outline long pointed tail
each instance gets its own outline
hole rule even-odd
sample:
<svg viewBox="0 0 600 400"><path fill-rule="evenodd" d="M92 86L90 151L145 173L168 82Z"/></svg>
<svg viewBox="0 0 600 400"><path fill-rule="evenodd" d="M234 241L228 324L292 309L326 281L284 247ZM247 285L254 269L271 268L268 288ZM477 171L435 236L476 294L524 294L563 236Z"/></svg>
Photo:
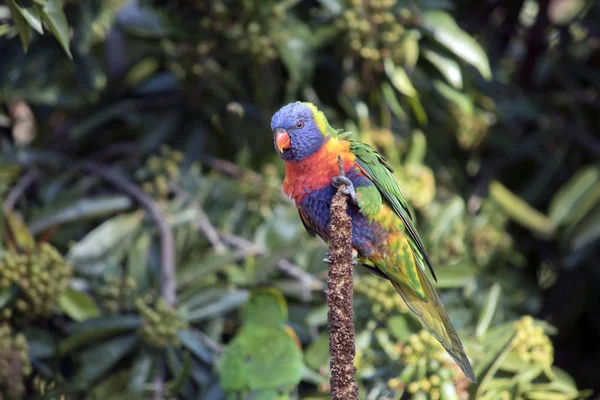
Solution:
<svg viewBox="0 0 600 400"><path fill-rule="evenodd" d="M410 290L404 287L400 284L390 279L390 281L410 309L417 317L425 328L439 341L448 353L462 370L467 378L473 382L476 382L476 378L458 335L452 325L445 309L439 297L429 281L420 268L416 268L419 270L421 280L428 302L422 300Z"/></svg>

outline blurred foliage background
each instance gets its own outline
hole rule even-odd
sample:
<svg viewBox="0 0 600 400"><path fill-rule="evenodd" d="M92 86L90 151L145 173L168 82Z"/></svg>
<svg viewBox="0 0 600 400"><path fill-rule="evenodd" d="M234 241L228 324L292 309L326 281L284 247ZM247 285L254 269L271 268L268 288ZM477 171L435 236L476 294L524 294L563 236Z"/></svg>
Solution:
<svg viewBox="0 0 600 400"><path fill-rule="evenodd" d="M328 399L324 244L305 233L292 203L281 194L283 166L273 150L269 116L288 101L309 100L325 111L334 127L347 129L356 139L372 144L388 158L417 217L418 227L436 267L440 294L474 364L479 383L471 386L430 336L421 330L389 283L357 269L355 285L358 377L362 399L573 399L589 397L600 390L600 268L600 136L600 8L597 2L584 0L494 0L479 2L456 0L138 0L8 0L0 6L0 199L3 205L0 246L0 398L37 398Z"/></svg>

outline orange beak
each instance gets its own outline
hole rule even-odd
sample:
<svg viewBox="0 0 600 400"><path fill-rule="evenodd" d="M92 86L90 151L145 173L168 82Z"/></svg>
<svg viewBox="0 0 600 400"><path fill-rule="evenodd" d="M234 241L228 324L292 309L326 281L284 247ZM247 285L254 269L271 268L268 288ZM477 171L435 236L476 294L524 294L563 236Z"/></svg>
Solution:
<svg viewBox="0 0 600 400"><path fill-rule="evenodd" d="M283 129L279 128L281 129L277 129L275 135L275 139L276 145L280 152L283 152L283 150L288 149L291 145L291 140L289 135L288 132Z"/></svg>

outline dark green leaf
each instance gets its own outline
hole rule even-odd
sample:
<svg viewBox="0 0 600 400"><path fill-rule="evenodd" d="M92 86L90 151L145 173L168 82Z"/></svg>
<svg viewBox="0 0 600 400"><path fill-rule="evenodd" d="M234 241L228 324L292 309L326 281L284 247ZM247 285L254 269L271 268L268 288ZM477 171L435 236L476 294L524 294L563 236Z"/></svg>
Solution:
<svg viewBox="0 0 600 400"><path fill-rule="evenodd" d="M96 318L79 323L72 324L68 329L69 336L61 342L59 347L62 354L69 352L78 347L108 337L128 332L137 329L141 325L142 321L140 316L124 315L123 316L105 317Z"/></svg>
<svg viewBox="0 0 600 400"><path fill-rule="evenodd" d="M169 347L167 350L167 356L169 367L174 378L172 382L170 382L170 388L173 394L180 394L189 378L191 371L191 357L190 352L185 352L183 356L183 362L181 362L176 352L173 348Z"/></svg>
<svg viewBox="0 0 600 400"><path fill-rule="evenodd" d="M30 26L20 12L20 8L15 0L8 0L7 5L10 10L12 18L14 22L20 37L24 49L27 53L31 38L30 33Z"/></svg>
<svg viewBox="0 0 600 400"><path fill-rule="evenodd" d="M48 358L54 355L57 349L57 344L53 338L48 332L41 329L29 327L24 330L24 333L27 339L30 359L35 360Z"/></svg>
<svg viewBox="0 0 600 400"><path fill-rule="evenodd" d="M195 309L189 311L186 316L187 320L195 323L208 318L226 313L239 307L247 301L249 294L247 290L237 290L231 292L225 293L216 301L205 306Z"/></svg>
<svg viewBox="0 0 600 400"><path fill-rule="evenodd" d="M132 393L141 394L145 391L145 387L150 381L151 377L150 375L155 363L155 357L151 355L147 352L143 351L135 360L132 367L129 381L128 388Z"/></svg>
<svg viewBox="0 0 600 400"><path fill-rule="evenodd" d="M590 166L581 169L572 176L571 178L553 197L549 207L549 219L556 225L575 223L590 211L595 205L600 203L600 168L594 166Z"/></svg>
<svg viewBox="0 0 600 400"><path fill-rule="evenodd" d="M485 52L476 40L458 26L452 16L443 11L426 11L423 15L423 25L428 33L431 33L436 40L465 61L477 68L483 77L489 80L492 76L488 58Z"/></svg>
<svg viewBox="0 0 600 400"><path fill-rule="evenodd" d="M52 210L51 215L43 214L36 217L36 219L29 224L31 231L35 234L51 227L51 226L81 219L96 218L110 215L120 211L124 211L132 207L132 202L130 198L126 196L114 196L104 197L76 199L74 202L59 210Z"/></svg>
<svg viewBox="0 0 600 400"><path fill-rule="evenodd" d="M50 29L70 59L72 55L69 48L70 29L64 13L62 9L62 4L60 0L47 0L42 9L42 17L44 21Z"/></svg>
<svg viewBox="0 0 600 400"><path fill-rule="evenodd" d="M186 330L178 332L178 336L183 346L190 350L197 358L206 363L212 363L212 355L198 335L194 331L190 330Z"/></svg>
<svg viewBox="0 0 600 400"><path fill-rule="evenodd" d="M82 365L77 371L71 382L75 387L85 387L93 382L107 372L117 364L129 353L134 349L138 342L137 334L130 334L130 335L113 339L99 344L93 345L89 348L79 353L77 358L82 362Z"/></svg>

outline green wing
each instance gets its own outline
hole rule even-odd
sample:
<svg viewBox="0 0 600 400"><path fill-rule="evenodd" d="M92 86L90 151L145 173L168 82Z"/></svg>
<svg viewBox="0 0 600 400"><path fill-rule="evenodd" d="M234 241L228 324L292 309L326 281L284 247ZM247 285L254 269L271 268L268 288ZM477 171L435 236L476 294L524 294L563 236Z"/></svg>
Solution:
<svg viewBox="0 0 600 400"><path fill-rule="evenodd" d="M434 279L437 280L432 264L423 243L414 226L412 218L407 204L395 179L392 174L393 170L384 158L376 151L368 145L350 139L350 149L357 157L357 162L360 166L373 182L383 196L383 197L401 219L405 226L417 254L425 261Z"/></svg>
<svg viewBox="0 0 600 400"><path fill-rule="evenodd" d="M398 242L398 255L405 255L411 251L414 258L414 262L410 256L408 261L403 264L405 269L403 274L398 275L398 269L393 269L389 264L383 265L383 271L408 306L423 325L443 346L471 381L476 381L471 365L458 336L437 293L425 275L424 266L426 262L435 280L435 276L430 259L414 226L408 207L392 174L392 170L383 157L366 144L351 141L350 149L357 157L357 163L373 182L387 204L403 222L408 236ZM410 245L410 250L402 249Z"/></svg>

